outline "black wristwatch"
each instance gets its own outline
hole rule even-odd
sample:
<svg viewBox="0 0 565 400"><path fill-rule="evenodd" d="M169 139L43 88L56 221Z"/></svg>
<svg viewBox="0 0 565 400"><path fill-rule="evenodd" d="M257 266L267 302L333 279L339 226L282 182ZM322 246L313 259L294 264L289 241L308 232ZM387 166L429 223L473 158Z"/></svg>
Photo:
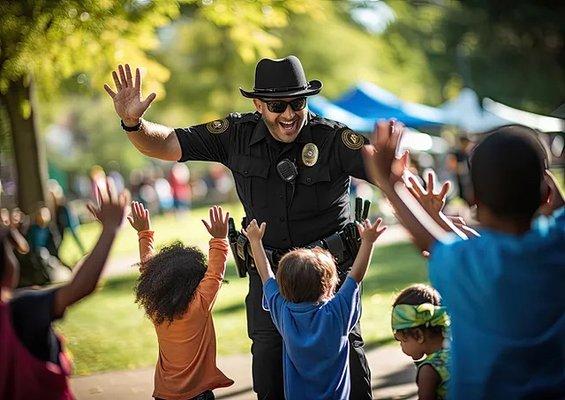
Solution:
<svg viewBox="0 0 565 400"><path fill-rule="evenodd" d="M140 119L138 123L134 126L130 127L125 125L122 119L121 122L121 128L127 132L135 132L139 130L142 124L142 120Z"/></svg>

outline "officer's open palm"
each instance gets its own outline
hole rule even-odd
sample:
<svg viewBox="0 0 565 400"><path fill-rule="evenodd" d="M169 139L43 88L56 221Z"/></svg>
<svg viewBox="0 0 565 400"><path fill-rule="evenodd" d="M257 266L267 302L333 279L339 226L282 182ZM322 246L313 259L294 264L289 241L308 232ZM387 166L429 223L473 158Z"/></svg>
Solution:
<svg viewBox="0 0 565 400"><path fill-rule="evenodd" d="M254 218L248 225L247 229L242 229L242 231L246 236L250 242L257 242L261 241L264 235L266 228L266 223L264 222L259 226L256 220Z"/></svg>
<svg viewBox="0 0 565 400"><path fill-rule="evenodd" d="M141 93L141 76L139 68L136 68L135 79L133 81L130 66L126 63L125 68L120 64L118 68L118 72L112 70L112 75L116 88L116 93L105 83L104 88L113 100L116 112L126 125L132 126L138 123L138 122L157 95L153 92L143 100Z"/></svg>
<svg viewBox="0 0 565 400"><path fill-rule="evenodd" d="M228 229L229 211L224 216L222 208L218 206L214 206L210 208L209 213L210 222L209 223L205 220L201 220L212 237L217 238L227 238Z"/></svg>
<svg viewBox="0 0 565 400"><path fill-rule="evenodd" d="M378 238L387 228L386 226L381 226L382 222L382 218L378 218L373 224L368 219L364 220L362 224L357 225L362 242L374 243Z"/></svg>

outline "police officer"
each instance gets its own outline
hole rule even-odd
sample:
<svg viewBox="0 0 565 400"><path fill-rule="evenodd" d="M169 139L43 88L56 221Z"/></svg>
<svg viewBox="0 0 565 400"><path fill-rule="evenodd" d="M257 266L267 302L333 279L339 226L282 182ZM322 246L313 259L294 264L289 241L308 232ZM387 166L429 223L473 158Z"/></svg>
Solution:
<svg viewBox="0 0 565 400"><path fill-rule="evenodd" d="M199 125L175 129L149 122L140 118L156 96L153 92L145 99L141 98L141 78L138 68L134 79L128 65L113 73L116 93L105 84L105 89L113 99L115 108L129 139L139 151L148 156L173 161L199 160L220 162L232 170L238 195L244 207L247 219L267 222L269 226L263 240L266 247L282 252L292 248L304 246L330 236L346 226L350 215L349 196L350 176L366 179L361 152L365 139L338 122L322 118L309 112L307 106L307 97L321 92L322 84L319 80L307 81L299 58L290 56L280 60L262 59L256 66L254 90L248 91L240 88L242 95L253 100L256 112L242 114L232 113L226 118ZM249 293L246 299L248 334L252 341L253 367L253 387L259 399L283 399L282 366L282 340L269 315L261 308L262 286L256 270L249 269ZM363 343L358 323L350 335L351 399L371 399L370 372L363 348ZM342 275L351 266L354 254L342 257L339 269Z"/></svg>

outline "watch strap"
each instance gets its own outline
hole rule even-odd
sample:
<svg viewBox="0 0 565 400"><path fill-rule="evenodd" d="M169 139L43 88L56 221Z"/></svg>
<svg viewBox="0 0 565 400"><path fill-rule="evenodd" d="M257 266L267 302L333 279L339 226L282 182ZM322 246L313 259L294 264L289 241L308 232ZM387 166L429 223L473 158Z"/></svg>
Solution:
<svg viewBox="0 0 565 400"><path fill-rule="evenodd" d="M123 121L122 119L121 122L121 128L127 132L135 132L139 130L142 124L142 120L140 119L138 123L134 126L126 126Z"/></svg>

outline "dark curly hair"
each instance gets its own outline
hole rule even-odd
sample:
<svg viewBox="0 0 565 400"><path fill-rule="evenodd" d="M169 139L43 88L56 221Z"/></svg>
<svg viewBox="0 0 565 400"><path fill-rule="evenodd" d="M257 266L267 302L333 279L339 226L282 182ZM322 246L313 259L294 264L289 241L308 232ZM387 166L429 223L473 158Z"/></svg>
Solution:
<svg viewBox="0 0 565 400"><path fill-rule="evenodd" d="M196 247L185 246L178 241L164 247L155 255L143 264L135 289L136 302L145 309L146 313L155 324L160 324L166 321L170 323L184 314L193 298L197 287L203 278L207 268L206 256Z"/></svg>

